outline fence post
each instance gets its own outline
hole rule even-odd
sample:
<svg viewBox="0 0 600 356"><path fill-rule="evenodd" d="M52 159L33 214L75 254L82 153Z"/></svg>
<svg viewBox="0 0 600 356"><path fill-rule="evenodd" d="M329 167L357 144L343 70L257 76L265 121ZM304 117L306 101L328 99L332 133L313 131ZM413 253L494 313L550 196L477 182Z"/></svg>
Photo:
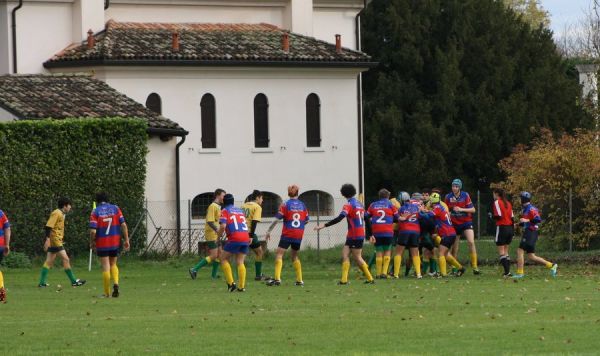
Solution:
<svg viewBox="0 0 600 356"><path fill-rule="evenodd" d="M480 241L481 237L481 219L480 200L480 191L478 188L477 193L477 237Z"/></svg>
<svg viewBox="0 0 600 356"><path fill-rule="evenodd" d="M321 225L320 224L320 195L321 194L317 193L317 226ZM317 231L317 256L320 260L320 231Z"/></svg>
<svg viewBox="0 0 600 356"><path fill-rule="evenodd" d="M191 200L188 199L188 253L191 253L192 249L192 245L191 226Z"/></svg>
<svg viewBox="0 0 600 356"><path fill-rule="evenodd" d="M569 191L569 252L572 252L573 250L573 243L572 224L572 188L570 188Z"/></svg>

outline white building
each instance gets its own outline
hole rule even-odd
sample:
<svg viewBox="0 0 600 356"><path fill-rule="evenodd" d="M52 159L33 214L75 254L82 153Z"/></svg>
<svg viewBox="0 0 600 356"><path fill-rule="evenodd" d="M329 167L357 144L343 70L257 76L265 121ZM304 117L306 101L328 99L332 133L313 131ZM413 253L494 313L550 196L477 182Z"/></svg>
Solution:
<svg viewBox="0 0 600 356"><path fill-rule="evenodd" d="M180 201L193 200L194 219L203 213L204 200L215 188L222 187L241 200L255 188L267 192L266 215L285 194L286 185L293 183L299 184L303 192L319 192L331 211L340 209L339 188L345 182L354 183L362 192L362 131L360 74L374 64L368 56L358 51L357 17L366 3L362 0L132 0L28 0L0 2L0 73L91 72L112 87L178 123L190 133L187 137L165 141L156 135L149 139L147 197L150 202L164 202L161 211L167 215L158 225L175 224L173 204L176 199L176 152L179 151ZM314 195L310 193L303 198L312 202ZM180 215L187 224L187 211Z"/></svg>

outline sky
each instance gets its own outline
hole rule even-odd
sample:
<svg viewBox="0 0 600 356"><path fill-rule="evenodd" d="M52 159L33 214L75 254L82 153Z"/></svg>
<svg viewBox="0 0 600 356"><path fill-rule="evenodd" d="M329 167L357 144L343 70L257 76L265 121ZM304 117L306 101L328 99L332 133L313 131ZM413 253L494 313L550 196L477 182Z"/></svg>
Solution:
<svg viewBox="0 0 600 356"><path fill-rule="evenodd" d="M550 14L551 22L550 26L557 37L564 31L565 25L576 25L579 20L583 17L586 10L590 5L593 0L541 0L540 3Z"/></svg>

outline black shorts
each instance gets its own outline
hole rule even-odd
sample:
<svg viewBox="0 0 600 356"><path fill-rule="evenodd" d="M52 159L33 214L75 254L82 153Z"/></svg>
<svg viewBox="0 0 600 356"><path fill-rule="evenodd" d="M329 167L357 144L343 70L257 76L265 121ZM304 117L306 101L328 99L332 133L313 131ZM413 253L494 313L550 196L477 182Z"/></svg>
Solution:
<svg viewBox="0 0 600 356"><path fill-rule="evenodd" d="M523 250L527 253L535 253L535 246L537 242L538 236L538 231L526 230L525 230L522 237L521 241L519 245L519 248Z"/></svg>
<svg viewBox="0 0 600 356"><path fill-rule="evenodd" d="M255 249L261 247L260 242L257 235L255 234L251 234L251 242L249 246L251 249Z"/></svg>
<svg viewBox="0 0 600 356"><path fill-rule="evenodd" d="M457 236L461 236L465 230L473 230L473 224L471 223L464 223L466 224L456 225L454 227L456 231L457 235Z"/></svg>
<svg viewBox="0 0 600 356"><path fill-rule="evenodd" d="M413 248L418 247L419 243L419 234L414 233L410 233L400 232L398 236L398 245L404 246L406 247Z"/></svg>
<svg viewBox="0 0 600 356"><path fill-rule="evenodd" d="M119 254L119 250L117 249L112 250L98 251L97 252L97 256L100 257L117 257Z"/></svg>
<svg viewBox="0 0 600 356"><path fill-rule="evenodd" d="M449 249L450 249L456 240L456 236L454 235L452 236L442 236L441 239L440 245L447 247Z"/></svg>
<svg viewBox="0 0 600 356"><path fill-rule="evenodd" d="M64 246L60 246L56 247L49 247L47 251L47 252L52 253L57 253L64 250Z"/></svg>
<svg viewBox="0 0 600 356"><path fill-rule="evenodd" d="M278 246L278 247L286 250L291 247L293 249L292 250L296 251L300 250L301 242L301 240L297 242L289 239L286 239L282 238L279 243Z"/></svg>
<svg viewBox="0 0 600 356"><path fill-rule="evenodd" d="M346 239L345 246L349 246L351 250L352 249L363 249L364 239Z"/></svg>
<svg viewBox="0 0 600 356"><path fill-rule="evenodd" d="M434 244L429 233L425 233L421 234L419 242L419 248L424 248L430 251L433 251L434 247Z"/></svg>
<svg viewBox="0 0 600 356"><path fill-rule="evenodd" d="M502 225L500 226L496 226L496 230L495 241L496 245L499 246L510 245L514 236L514 229L513 225Z"/></svg>
<svg viewBox="0 0 600 356"><path fill-rule="evenodd" d="M0 249L0 263L2 263L4 256L4 249Z"/></svg>
<svg viewBox="0 0 600 356"><path fill-rule="evenodd" d="M390 246L392 243L393 237L375 237L375 246Z"/></svg>

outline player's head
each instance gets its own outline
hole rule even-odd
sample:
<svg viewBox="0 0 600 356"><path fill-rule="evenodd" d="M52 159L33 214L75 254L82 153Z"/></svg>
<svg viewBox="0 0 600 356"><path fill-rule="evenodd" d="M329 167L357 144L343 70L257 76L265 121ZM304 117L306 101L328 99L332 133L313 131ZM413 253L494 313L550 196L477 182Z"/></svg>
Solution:
<svg viewBox="0 0 600 356"><path fill-rule="evenodd" d="M458 193L462 190L463 184L461 179L457 178L453 180L451 184L453 193L457 194Z"/></svg>
<svg viewBox="0 0 600 356"><path fill-rule="evenodd" d="M524 191L520 193L520 196L521 204L526 205L524 204L530 203L531 199L531 195L529 192L525 191Z"/></svg>
<svg viewBox="0 0 600 356"><path fill-rule="evenodd" d="M214 195L214 201L220 204L224 203L223 202L223 198L226 193L224 189L219 188L215 190Z"/></svg>
<svg viewBox="0 0 600 356"><path fill-rule="evenodd" d="M72 204L71 200L67 197L62 197L60 198L59 198L57 204L59 209L61 209L66 212L70 211L72 206Z"/></svg>
<svg viewBox="0 0 600 356"><path fill-rule="evenodd" d="M96 198L95 196L96 202L98 204L109 202L109 198L108 193L104 192L100 192L96 193Z"/></svg>
<svg viewBox="0 0 600 356"><path fill-rule="evenodd" d="M422 202L424 199L423 200L423 195L419 192L415 192L411 195L411 199L414 200Z"/></svg>
<svg viewBox="0 0 600 356"><path fill-rule="evenodd" d="M299 187L296 185L294 184L287 187L287 189L288 197L293 198L294 198L298 197L299 193Z"/></svg>
<svg viewBox="0 0 600 356"><path fill-rule="evenodd" d="M340 190L340 191L342 195L343 196L348 199L354 197L356 194L356 189L353 184L345 183L347 184L343 184Z"/></svg>
<svg viewBox="0 0 600 356"><path fill-rule="evenodd" d="M431 195L431 190L429 189L425 189L422 191L423 201L425 203L429 201L430 193Z"/></svg>
<svg viewBox="0 0 600 356"><path fill-rule="evenodd" d="M408 193L404 191L400 191L397 196L397 200L401 202L403 204L411 199L409 193Z"/></svg>
<svg viewBox="0 0 600 356"><path fill-rule="evenodd" d="M380 199L389 199L391 194L387 189L384 188L379 190L378 195Z"/></svg>
<svg viewBox="0 0 600 356"><path fill-rule="evenodd" d="M440 202L440 194L436 192L435 192L431 194L429 198L430 203L435 204L441 203Z"/></svg>
<svg viewBox="0 0 600 356"><path fill-rule="evenodd" d="M497 199L504 200L505 198L505 193L504 189L500 188L495 188L492 190L494 199L497 200Z"/></svg>
<svg viewBox="0 0 600 356"><path fill-rule="evenodd" d="M235 204L234 203L234 196L231 194L225 194L223 198L223 204L226 206Z"/></svg>
<svg viewBox="0 0 600 356"><path fill-rule="evenodd" d="M249 201L253 201L259 204L259 205L262 204L263 200L263 194L261 191L257 190L253 190L249 198Z"/></svg>

